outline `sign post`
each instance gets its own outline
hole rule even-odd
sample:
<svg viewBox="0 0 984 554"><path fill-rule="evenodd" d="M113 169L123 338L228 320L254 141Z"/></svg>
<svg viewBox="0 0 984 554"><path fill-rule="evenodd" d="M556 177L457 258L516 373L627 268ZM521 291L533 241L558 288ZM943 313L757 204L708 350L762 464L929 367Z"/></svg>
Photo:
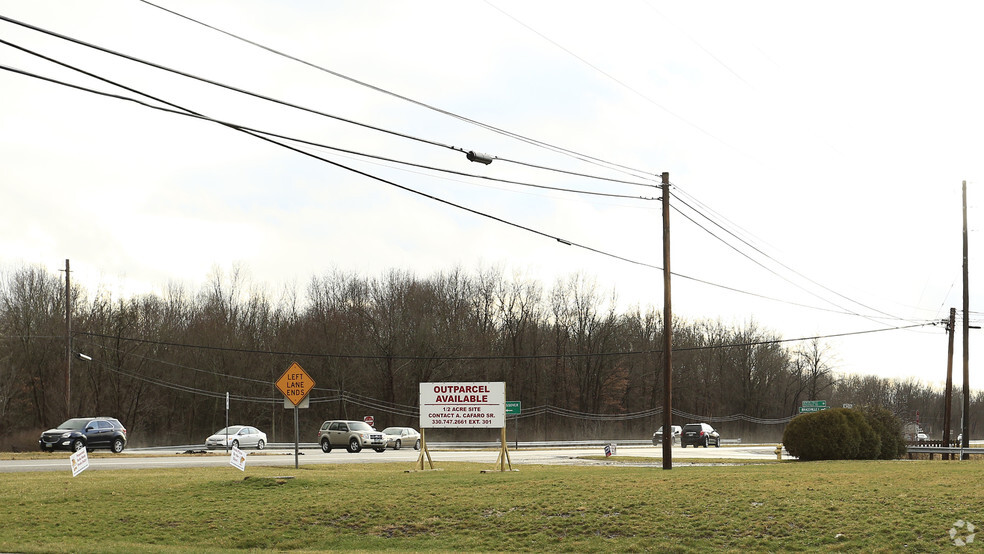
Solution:
<svg viewBox="0 0 984 554"><path fill-rule="evenodd" d="M295 443L295 469L299 469L299 416L298 411L299 405L306 399L308 394L315 385L314 380L294 361L289 367L276 382L276 386L293 405L294 413Z"/></svg>
<svg viewBox="0 0 984 554"><path fill-rule="evenodd" d="M518 416L521 412L521 401L505 401L505 411L506 415L515 415L514 422L514 449L518 449Z"/></svg>

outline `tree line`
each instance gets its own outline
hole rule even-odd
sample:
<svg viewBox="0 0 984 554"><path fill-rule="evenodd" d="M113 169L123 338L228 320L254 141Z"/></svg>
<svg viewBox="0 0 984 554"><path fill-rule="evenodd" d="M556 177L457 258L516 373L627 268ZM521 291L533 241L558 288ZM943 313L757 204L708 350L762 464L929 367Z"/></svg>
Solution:
<svg viewBox="0 0 984 554"><path fill-rule="evenodd" d="M117 417L128 427L131 444L196 444L225 424L227 393L231 422L259 426L277 443L293 440L293 417L273 383L293 361L299 363L316 382L309 409L300 410L301 442L312 441L321 420L374 416L377 426L416 425L419 382L505 381L508 399L521 401L524 413L508 429L522 440L569 438L648 438L662 420L662 316L653 306L618 309L615 291L603 291L586 275L572 275L547 290L540 283L491 268L469 273L457 268L424 277L396 269L375 278L334 270L313 278L301 289L287 288L275 295L251 282L243 268L214 272L197 291L172 283L158 293L119 298L106 290L88 291L73 281L71 349L92 359L72 359L69 386L63 276L33 265L0 272L0 435L29 448L39 432L71 416L102 415ZM777 440L803 400L826 399L831 404L881 405L908 422L919 412L923 427L938 436L942 432L943 392L918 381L839 374L833 352L819 339L789 344L751 319L741 324L674 318L673 422L710 421L727 438ZM977 421L984 397L975 393L971 421ZM954 429L959 427L959 403L954 401Z"/></svg>

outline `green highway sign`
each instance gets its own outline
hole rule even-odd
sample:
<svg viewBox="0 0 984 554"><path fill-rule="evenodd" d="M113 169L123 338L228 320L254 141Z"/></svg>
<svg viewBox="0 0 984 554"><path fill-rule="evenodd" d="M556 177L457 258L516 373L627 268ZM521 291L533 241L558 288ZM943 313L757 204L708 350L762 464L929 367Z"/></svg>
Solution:
<svg viewBox="0 0 984 554"><path fill-rule="evenodd" d="M506 415L517 415L521 413L521 401L505 401L505 410Z"/></svg>
<svg viewBox="0 0 984 554"><path fill-rule="evenodd" d="M801 405L805 408L812 407L826 407L827 405L825 400L813 400L809 401L803 401Z"/></svg>
<svg viewBox="0 0 984 554"><path fill-rule="evenodd" d="M825 406L805 406L799 408L799 413L804 413L817 412L822 411L828 408Z"/></svg>

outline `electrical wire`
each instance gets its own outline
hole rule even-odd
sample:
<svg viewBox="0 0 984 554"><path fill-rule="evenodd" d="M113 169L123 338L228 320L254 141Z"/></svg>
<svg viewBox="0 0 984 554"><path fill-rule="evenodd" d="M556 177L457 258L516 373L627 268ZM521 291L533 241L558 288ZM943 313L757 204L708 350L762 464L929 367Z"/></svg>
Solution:
<svg viewBox="0 0 984 554"><path fill-rule="evenodd" d="M150 108L209 121L249 134L255 137L363 176L456 208L557 241L568 246L572 246L632 264L657 270L663 269L655 265L639 261L574 242L473 209L443 199L350 167L286 144L248 129L233 124L210 118L152 96L76 68L70 65L41 56L46 59L133 92L175 107L182 111L178 112L143 102L136 99L95 90L57 80L7 66L0 66L0 69L6 70L95 94L132 102ZM722 289L755 297L823 311L832 311L825 309L787 301L715 283L705 280L677 273L671 273L675 276ZM35 53L0 39L1 42L30 53ZM10 19L0 15L0 20Z"/></svg>
<svg viewBox="0 0 984 554"><path fill-rule="evenodd" d="M132 373L111 364L94 360L100 368L115 374L160 387L207 398L221 399L228 398L238 402L274 405L282 403L282 398L249 396L208 390ZM545 414L585 421L599 421L616 422L650 418L662 414L662 407L636 412L620 414L601 414L576 411L548 405L527 409L521 418L541 416ZM419 407L411 407L403 408L367 397L346 392L342 392L333 397L310 398L310 403L317 404L346 402L376 411L408 418L419 418ZM739 414L724 416L705 416L692 414L675 409L671 411L676 416L697 421L720 422L744 421L759 424L786 424L792 417L774 419L760 418Z"/></svg>
<svg viewBox="0 0 984 554"><path fill-rule="evenodd" d="M177 115L186 116L220 124L233 129L294 142L338 152L424 169L473 178L522 186L570 193L627 199L648 200L656 200L652 197L644 197L549 186L468 173L381 156L292 137L239 124L208 117L108 79L2 39L0 43L106 83L157 101L176 108L170 109L141 102L138 100L116 95L107 95L120 100L129 100L150 108ZM560 170L553 170L559 172L583 177L596 178L590 175ZM615 181L625 184L648 186L643 183L637 183L626 181ZM102 94L101 92L82 87L75 87L91 93ZM548 170L549 168L518 162L512 162ZM68 86L67 83L56 82Z"/></svg>
<svg viewBox="0 0 984 554"><path fill-rule="evenodd" d="M433 146L440 147L461 153L467 153L466 149L408 134L371 125L295 104L268 96L229 85L203 77L178 70L64 35L1 15L0 20L17 25L82 46L161 70L234 92L295 109L375 131ZM585 174L579 174L596 180L649 187L649 184L626 181L600 176L589 176ZM544 166L537 166L541 169L566 174L571 172ZM196 113L190 110L185 110L191 113Z"/></svg>
<svg viewBox="0 0 984 554"><path fill-rule="evenodd" d="M636 265L661 270L658 266L635 260L572 241L471 208L442 198L351 167L314 154L251 131L192 112L187 114L181 113L180 115L202 119L235 129L260 139L362 176L437 202L546 238L554 240L563 244ZM0 69L36 78L80 90L121 100L126 100L149 108L171 112L172 110L149 104L136 99L95 90L7 66L0 65Z"/></svg>
<svg viewBox="0 0 984 554"><path fill-rule="evenodd" d="M654 100L628 84L606 72L540 32L486 0L485 3L520 25L581 62L602 75L634 94L640 98L701 133L748 158L753 159L750 155L719 137L713 134Z"/></svg>
<svg viewBox="0 0 984 554"><path fill-rule="evenodd" d="M653 180L653 173L608 161L571 150L496 127L408 97L354 78L283 52L172 10L145 0L139 0L143 3L181 18L279 56L286 58L358 85L432 111L529 144L573 157L578 160L614 170L628 170L623 172L637 178L645 178Z"/></svg>
<svg viewBox="0 0 984 554"><path fill-rule="evenodd" d="M877 309L850 298L821 284L797 271L754 246L685 201L678 196L671 193L678 201L711 223L774 263L824 290L862 307L895 320L910 321L905 318L902 318ZM869 319L871 318L862 314L853 312L819 295L796 283L761 263L737 248L694 220L673 205L674 210L713 237L762 268L809 294L834 306L848 313Z"/></svg>
<svg viewBox="0 0 984 554"><path fill-rule="evenodd" d="M431 355L423 356L401 355L374 355L300 352L263 350L184 343L127 337L88 332L80 332L76 335L115 339L114 340L183 348L301 358L365 360L438 361L471 361L494 360L547 359L650 355L663 353L662 349L588 353L573 353L522 355L497 355L463 356ZM758 346L857 336L892 331L904 330L940 324L934 321L897 327L891 327L785 339L773 339L748 342L673 348L673 352L681 352Z"/></svg>

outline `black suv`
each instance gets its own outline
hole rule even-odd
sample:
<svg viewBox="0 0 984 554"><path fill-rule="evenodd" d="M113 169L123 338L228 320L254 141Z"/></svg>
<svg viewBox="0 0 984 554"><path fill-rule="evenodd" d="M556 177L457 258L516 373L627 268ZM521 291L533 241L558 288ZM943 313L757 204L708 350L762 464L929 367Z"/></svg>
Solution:
<svg viewBox="0 0 984 554"><path fill-rule="evenodd" d="M68 419L57 427L43 432L39 440L39 445L42 451L67 450L75 452L85 449L90 451L97 448L104 448L109 449L116 453L120 453L124 450L126 443L126 429L117 419L109 417L85 417Z"/></svg>
<svg viewBox="0 0 984 554"><path fill-rule="evenodd" d="M692 444L695 448L699 446L708 447L709 443L713 443L716 447L720 447L720 435L708 423L694 423L685 425L684 424L681 435L681 447L685 447Z"/></svg>

